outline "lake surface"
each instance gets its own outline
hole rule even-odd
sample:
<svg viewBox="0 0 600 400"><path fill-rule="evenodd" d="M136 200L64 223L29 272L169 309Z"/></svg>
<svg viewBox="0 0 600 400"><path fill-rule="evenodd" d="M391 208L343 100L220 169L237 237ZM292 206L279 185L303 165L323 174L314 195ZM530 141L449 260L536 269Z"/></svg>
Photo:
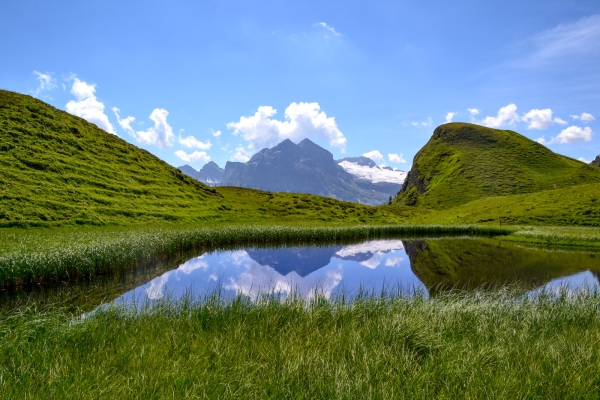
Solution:
<svg viewBox="0 0 600 400"><path fill-rule="evenodd" d="M382 290L389 294L401 292L408 295L418 292L426 295L454 288L466 289L490 285L523 284L534 293L544 290L556 291L566 287L573 291L598 289L600 276L600 256L593 251L567 251L527 247L491 239L474 238L444 238L440 239L408 240L393 239L368 241L356 244L315 247L289 247L265 249L250 248L232 251L217 251L195 257L116 298L115 303L133 303L143 305L166 299L177 299L183 296L191 296L200 299L218 289L225 298L241 294L254 300L267 293L285 297L293 293L309 299L317 293L327 298L344 294L350 298L364 291L380 294Z"/></svg>
<svg viewBox="0 0 600 400"><path fill-rule="evenodd" d="M186 296L199 300L216 291L225 297L235 297L239 293L254 300L259 296L268 293L284 297L293 294L309 298L317 293L327 298L342 295L352 297L363 291L379 294L384 290L388 295L421 293L428 296L451 289L470 289L484 286L521 285L533 294L544 290L556 292L567 287L571 291L600 290L600 252L596 250L539 248L486 238L441 238L372 240L358 243L295 247L263 248L251 247L226 251L222 250L176 256L151 265L144 265L120 275L95 279L90 282L14 294L0 299L0 306L7 308L32 303L51 305L59 304L88 311L107 303L145 305Z"/></svg>

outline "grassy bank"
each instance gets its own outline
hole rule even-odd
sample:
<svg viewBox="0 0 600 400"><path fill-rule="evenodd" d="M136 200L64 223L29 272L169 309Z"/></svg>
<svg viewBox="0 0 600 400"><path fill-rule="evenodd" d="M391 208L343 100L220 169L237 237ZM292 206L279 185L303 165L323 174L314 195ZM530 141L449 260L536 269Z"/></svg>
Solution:
<svg viewBox="0 0 600 400"><path fill-rule="evenodd" d="M20 310L3 316L0 328L0 392L4 398L309 398L596 398L600 395L600 298L589 293L575 298L542 296L535 299L515 301L514 295L505 291L439 295L433 298L364 298L352 304L335 301L318 300L311 303L267 301L254 305L242 300L228 304L215 299L196 304L171 303L146 311L105 310L82 319L60 311Z"/></svg>
<svg viewBox="0 0 600 400"><path fill-rule="evenodd" d="M489 227L463 226L358 226L324 227L269 225L226 225L213 227L168 225L118 228L40 229L29 230L15 229L2 231L2 243L0 247L0 288L9 289L38 284L50 284L65 280L91 277L129 268L145 262L151 262L182 252L203 248L210 248L234 244L289 244L327 242L350 239L365 239L390 235L475 234L491 235L506 234L511 230Z"/></svg>

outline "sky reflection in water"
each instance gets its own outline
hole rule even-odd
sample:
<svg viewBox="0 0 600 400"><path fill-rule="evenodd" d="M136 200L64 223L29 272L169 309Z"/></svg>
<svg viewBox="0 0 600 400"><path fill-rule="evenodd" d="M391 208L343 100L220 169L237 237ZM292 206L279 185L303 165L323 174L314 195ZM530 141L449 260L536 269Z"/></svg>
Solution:
<svg viewBox="0 0 600 400"><path fill-rule="evenodd" d="M328 299L340 293L352 297L362 289L378 294L385 288L393 293L402 292L408 295L416 291L426 295L434 290L453 287L456 283L472 282L475 286L483 282L509 282L511 276L531 286L533 295L545 289L555 293L567 287L574 293L581 290L599 290L600 268L595 254L562 252L540 249L529 249L488 239L461 239L423 240L375 240L356 244L319 247L287 247L272 249L252 248L234 251L216 251L190 260L117 298L116 303L144 305L165 299L177 299L190 294L199 300L219 289L224 297L231 297L242 294L254 300L266 293L275 293L285 297L293 293L309 299L317 292Z"/></svg>

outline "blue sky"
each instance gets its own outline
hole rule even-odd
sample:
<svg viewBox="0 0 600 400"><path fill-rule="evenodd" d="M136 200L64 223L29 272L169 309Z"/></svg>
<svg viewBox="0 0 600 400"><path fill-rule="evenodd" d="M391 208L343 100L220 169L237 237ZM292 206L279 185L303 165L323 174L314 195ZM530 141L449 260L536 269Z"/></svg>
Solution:
<svg viewBox="0 0 600 400"><path fill-rule="evenodd" d="M187 163L199 169L209 158L223 167L227 160L241 160L288 137L297 142L306 136L328 149L338 158L368 153L381 163L407 170L415 154L427 142L434 128L447 120L466 121L515 130L562 154L591 161L600 151L600 1L419 1L362 2L322 1L288 2L262 1L153 1L53 2L24 0L4 3L0 15L0 88L37 96L56 107L81 116L177 166Z"/></svg>

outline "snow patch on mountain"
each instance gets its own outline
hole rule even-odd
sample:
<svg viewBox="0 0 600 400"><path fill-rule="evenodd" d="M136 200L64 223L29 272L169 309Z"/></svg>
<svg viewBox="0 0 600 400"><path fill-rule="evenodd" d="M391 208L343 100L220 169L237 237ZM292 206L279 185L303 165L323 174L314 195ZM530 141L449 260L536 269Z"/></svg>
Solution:
<svg viewBox="0 0 600 400"><path fill-rule="evenodd" d="M393 170L388 167L371 166L361 165L344 160L338 163L344 170L352 175L357 179L361 179L376 183L382 182L402 184L406 178L408 172L399 170Z"/></svg>

